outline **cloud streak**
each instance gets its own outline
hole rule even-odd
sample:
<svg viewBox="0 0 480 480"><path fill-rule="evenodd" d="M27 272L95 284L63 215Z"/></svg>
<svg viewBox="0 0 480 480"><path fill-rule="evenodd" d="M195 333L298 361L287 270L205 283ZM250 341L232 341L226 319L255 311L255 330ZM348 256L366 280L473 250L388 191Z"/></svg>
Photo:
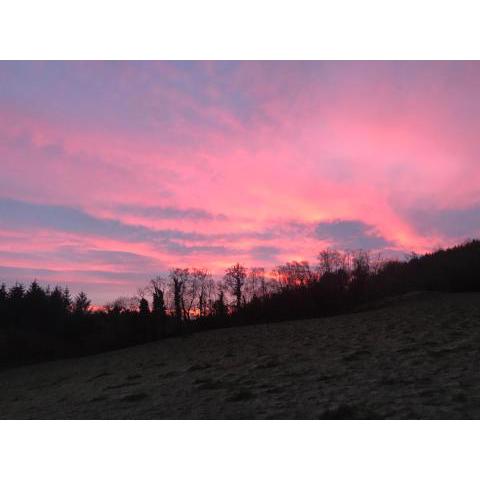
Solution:
<svg viewBox="0 0 480 480"><path fill-rule="evenodd" d="M389 247L390 243L376 232L374 227L357 220L334 220L329 222L320 222L315 229L315 236L321 240L325 240L332 244L335 248L342 249L379 249Z"/></svg>

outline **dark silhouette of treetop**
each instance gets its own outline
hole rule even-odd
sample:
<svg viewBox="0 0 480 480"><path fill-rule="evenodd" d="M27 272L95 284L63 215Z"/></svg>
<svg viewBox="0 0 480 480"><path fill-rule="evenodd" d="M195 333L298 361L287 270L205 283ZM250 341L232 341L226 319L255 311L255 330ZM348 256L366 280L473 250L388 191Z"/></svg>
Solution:
<svg viewBox="0 0 480 480"><path fill-rule="evenodd" d="M236 307L237 311L240 310L242 303L242 298L243 288L247 274L246 268L242 265L238 263L226 269L224 277L224 282L227 288L235 299L236 301Z"/></svg>
<svg viewBox="0 0 480 480"><path fill-rule="evenodd" d="M87 313L90 307L91 303L86 294L82 291L76 296L74 304L74 312L78 314L83 314Z"/></svg>

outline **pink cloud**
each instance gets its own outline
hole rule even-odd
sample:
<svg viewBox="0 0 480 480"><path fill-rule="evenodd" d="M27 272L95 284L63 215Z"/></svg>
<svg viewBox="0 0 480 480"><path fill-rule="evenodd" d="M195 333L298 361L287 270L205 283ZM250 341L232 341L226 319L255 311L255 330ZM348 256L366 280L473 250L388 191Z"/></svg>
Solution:
<svg viewBox="0 0 480 480"><path fill-rule="evenodd" d="M418 62L301 62L267 63L263 62L178 64L160 63L25 65L26 74L0 63L4 85L0 99L1 196L35 205L69 207L87 215L99 229L96 233L27 225L13 225L7 217L0 225L0 265L11 268L34 268L54 271L65 281L106 282L90 272L130 273L132 277L112 278L111 283L134 289L139 275L173 266L204 265L219 273L236 259L251 265L265 262L265 266L295 258L313 260L318 250L332 244L332 240L315 237L315 225L334 220L360 222L374 229L390 249L423 251L460 240L440 226L422 230L421 212L471 209L480 203L477 136L480 113L478 63ZM126 252L138 256L138 263L119 264L112 255L108 263L93 254L67 259L58 254L67 247L76 251ZM118 232L141 232L145 239L108 235L109 222L117 222ZM294 222L303 228L289 228Z"/></svg>

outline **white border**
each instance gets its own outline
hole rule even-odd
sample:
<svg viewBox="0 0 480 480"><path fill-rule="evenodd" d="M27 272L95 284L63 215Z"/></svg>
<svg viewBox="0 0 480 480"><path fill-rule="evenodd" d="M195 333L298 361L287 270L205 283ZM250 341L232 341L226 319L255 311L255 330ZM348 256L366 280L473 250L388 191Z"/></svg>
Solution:
<svg viewBox="0 0 480 480"><path fill-rule="evenodd" d="M475 478L478 470L477 451L477 422L405 421L329 421L307 422L283 421L129 421L10 422L1 423L0 448L2 455L0 474L10 480L34 478L40 480L124 479L227 479L231 480L260 479L326 478L331 479L380 479L385 480Z"/></svg>
<svg viewBox="0 0 480 480"><path fill-rule="evenodd" d="M478 2L467 0L337 0L333 1L311 0L179 0L173 1L123 0L2 0L0 11L0 58L9 59L478 59L480 48L478 22L480 8Z"/></svg>

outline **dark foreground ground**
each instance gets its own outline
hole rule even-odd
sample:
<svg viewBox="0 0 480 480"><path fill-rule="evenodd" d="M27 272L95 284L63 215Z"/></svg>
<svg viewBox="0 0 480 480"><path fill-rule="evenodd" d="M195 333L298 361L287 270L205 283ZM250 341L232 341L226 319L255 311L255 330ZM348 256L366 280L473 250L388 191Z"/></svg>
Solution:
<svg viewBox="0 0 480 480"><path fill-rule="evenodd" d="M87 419L130 418L155 419L284 418L307 419L350 418L465 419L480 418L480 294L426 294L408 295L380 309L344 316L211 331L84 358L64 360L11 369L0 373L0 418L9 419Z"/></svg>

